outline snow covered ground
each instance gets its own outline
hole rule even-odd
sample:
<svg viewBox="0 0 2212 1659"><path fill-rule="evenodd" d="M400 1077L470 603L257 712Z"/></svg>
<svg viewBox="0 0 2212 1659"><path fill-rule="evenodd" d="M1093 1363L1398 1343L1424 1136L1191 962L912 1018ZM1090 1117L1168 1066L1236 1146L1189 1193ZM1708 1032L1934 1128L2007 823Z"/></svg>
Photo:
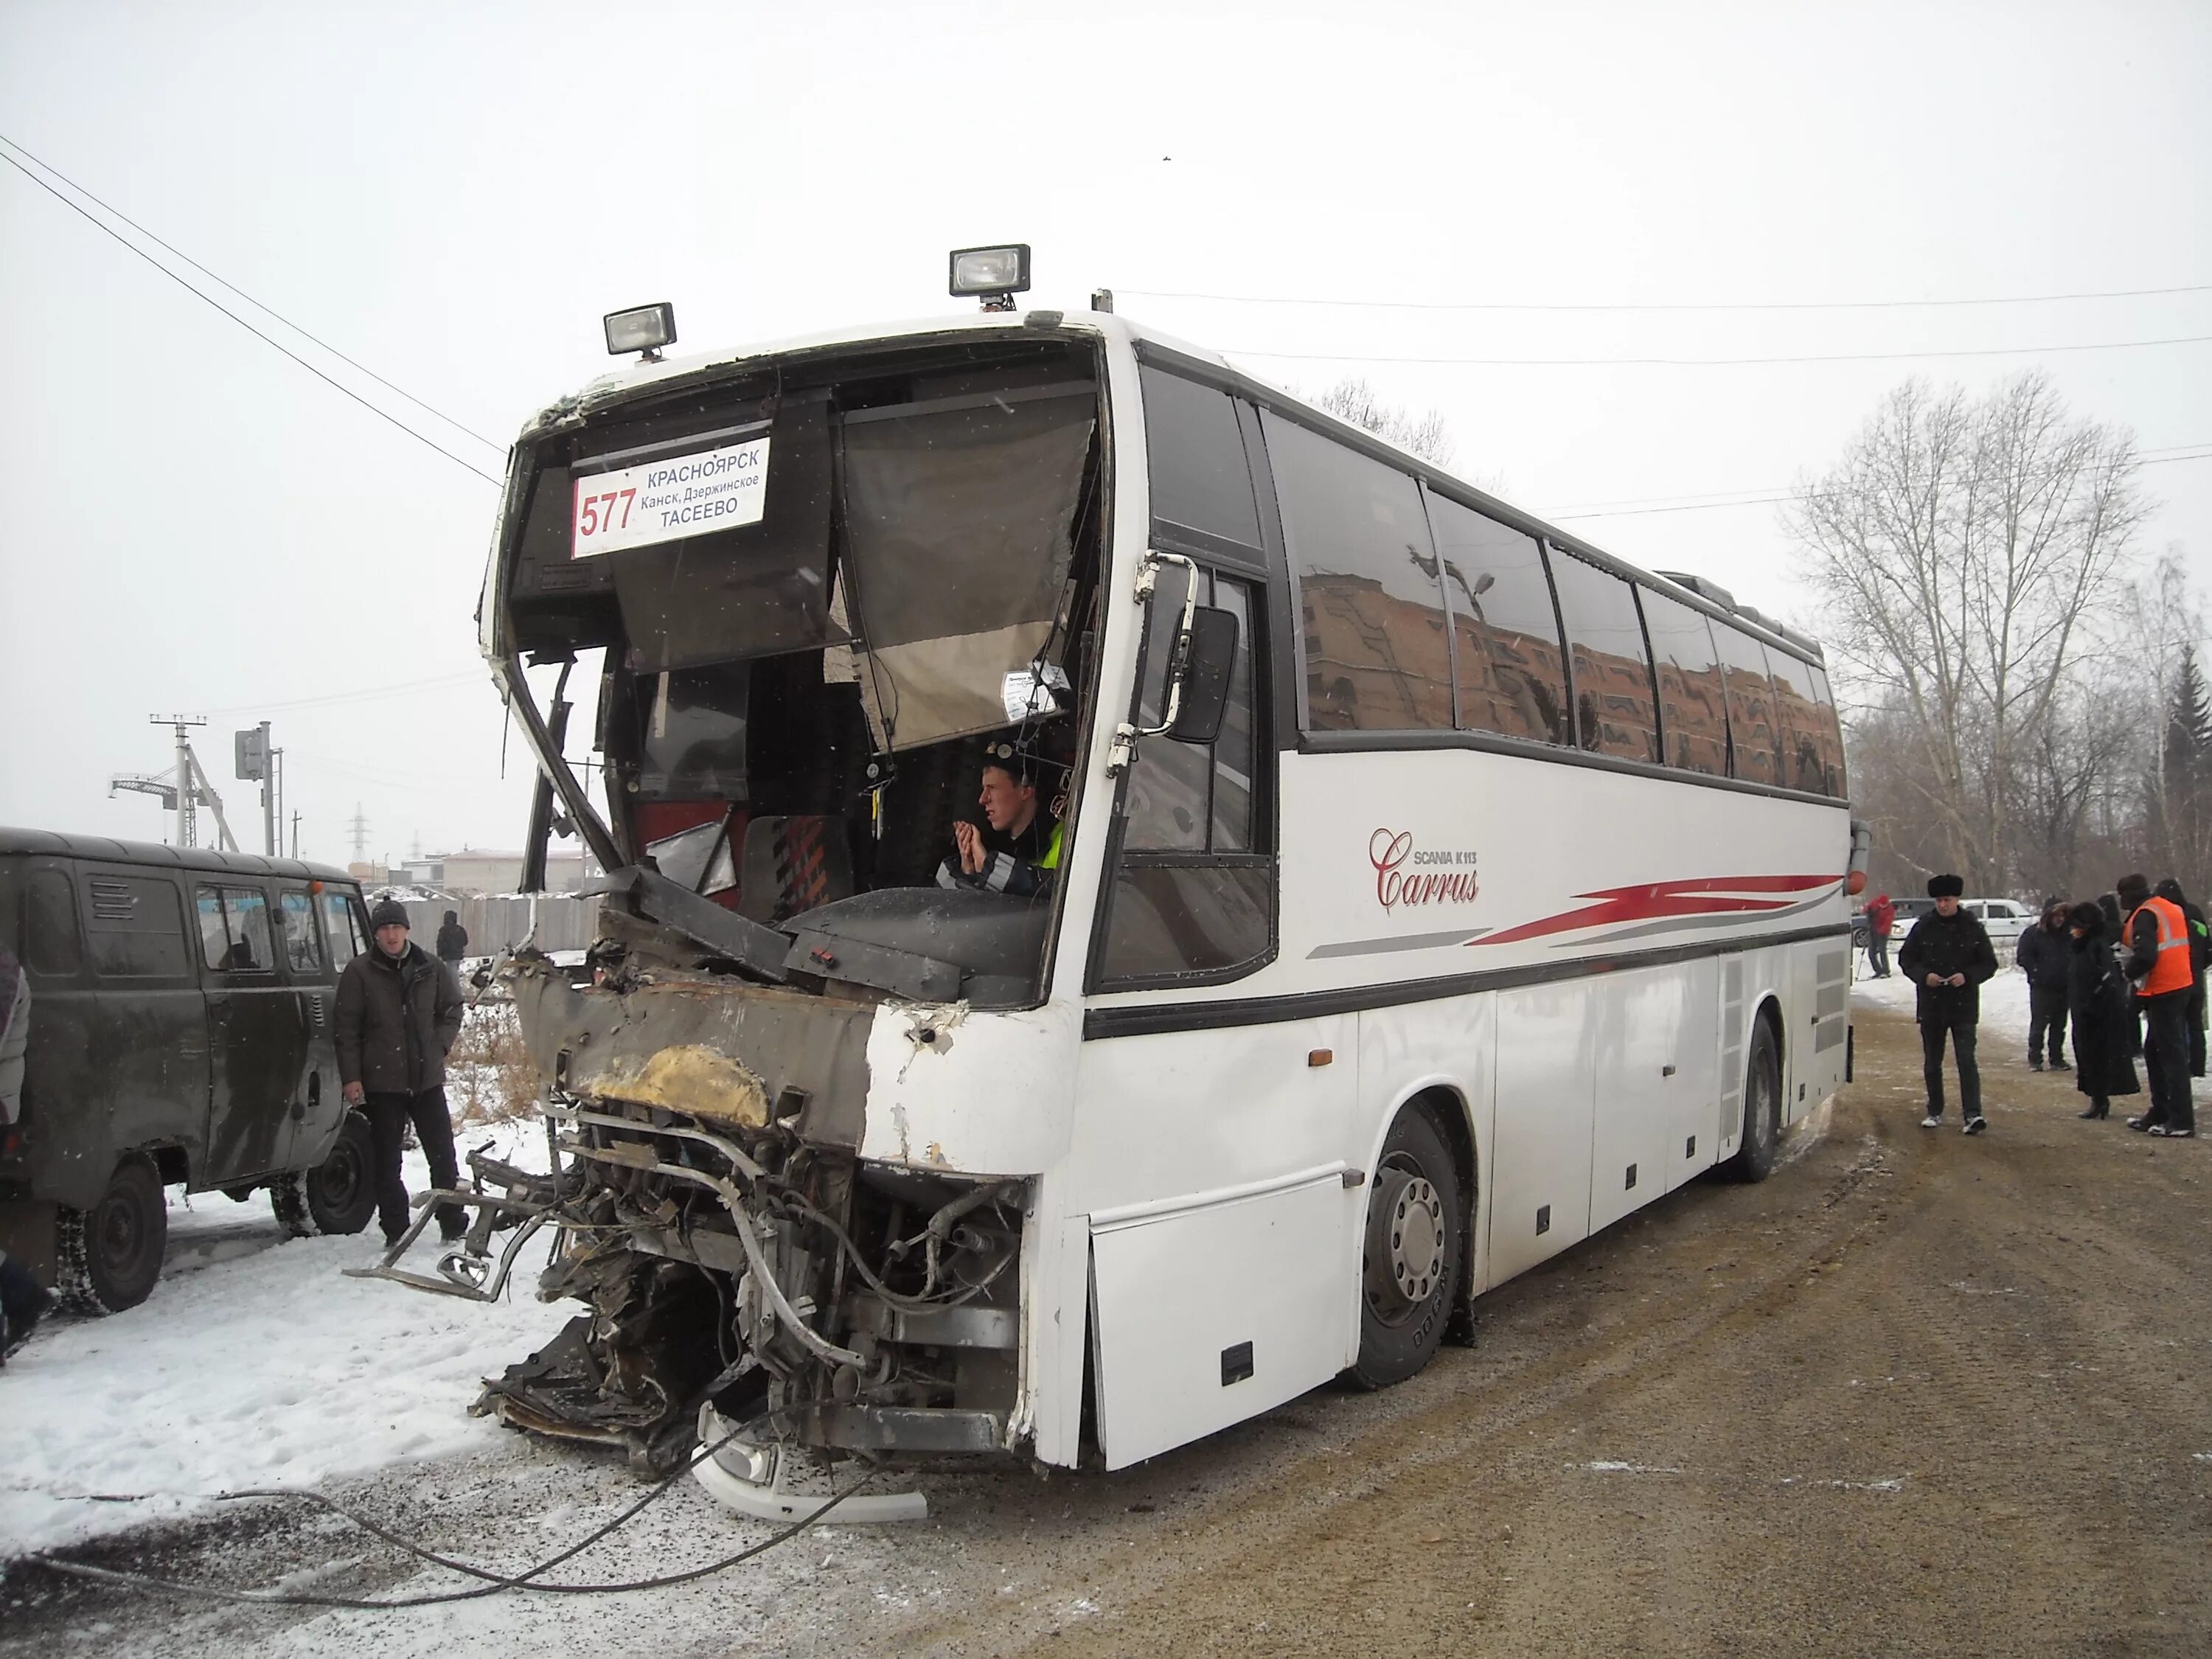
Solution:
<svg viewBox="0 0 2212 1659"><path fill-rule="evenodd" d="M499 1444L509 1433L466 1413L482 1377L496 1373L551 1335L574 1310L537 1303L528 1284L540 1257L528 1246L510 1298L494 1307L343 1276L342 1268L372 1265L382 1250L375 1224L355 1237L283 1239L264 1194L237 1204L218 1194L171 1194L169 1263L151 1298L139 1308L103 1319L52 1318L0 1373L0 1558L204 1508L206 1495L243 1486L307 1486L410 1459L435 1459ZM464 1133L462 1152L488 1141L511 1161L543 1163L543 1133L535 1121ZM418 1193L430 1183L418 1153L410 1155L408 1182ZM151 1494L149 1501L124 1504L95 1500L91 1493Z"/></svg>

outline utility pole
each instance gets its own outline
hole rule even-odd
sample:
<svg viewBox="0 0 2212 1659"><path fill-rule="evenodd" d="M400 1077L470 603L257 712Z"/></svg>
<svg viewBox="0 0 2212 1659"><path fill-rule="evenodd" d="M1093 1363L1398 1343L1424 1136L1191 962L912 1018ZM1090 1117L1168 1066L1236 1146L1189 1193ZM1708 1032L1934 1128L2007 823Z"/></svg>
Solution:
<svg viewBox="0 0 2212 1659"><path fill-rule="evenodd" d="M172 726L174 733L177 781L175 845L180 848L195 846L196 818L193 783L193 760L189 738L190 729L208 724L204 717L149 715L149 723Z"/></svg>
<svg viewBox="0 0 2212 1659"><path fill-rule="evenodd" d="M295 860L299 859L299 830L301 814L295 811L290 814L291 836L290 840L290 857Z"/></svg>
<svg viewBox="0 0 2212 1659"><path fill-rule="evenodd" d="M240 780L261 783L265 854L273 858L279 853L274 758L270 744L270 722L264 720L255 728L234 733L234 775Z"/></svg>

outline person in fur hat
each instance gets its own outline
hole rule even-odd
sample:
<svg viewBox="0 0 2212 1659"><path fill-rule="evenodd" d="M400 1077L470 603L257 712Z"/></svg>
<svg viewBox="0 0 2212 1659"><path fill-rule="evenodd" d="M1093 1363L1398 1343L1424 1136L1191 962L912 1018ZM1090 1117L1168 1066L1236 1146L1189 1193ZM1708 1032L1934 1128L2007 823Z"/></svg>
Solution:
<svg viewBox="0 0 2212 1659"><path fill-rule="evenodd" d="M1976 1056L1979 986L1996 972L1996 957L1981 921L1960 908L1963 878L1944 873L1930 878L1927 890L1936 906L1916 921L1898 954L1899 969L1917 988L1917 1017L1922 1034L1927 1105L1923 1127L1941 1127L1944 1110L1943 1054L1948 1037L1957 1066L1964 1133L1973 1136L1985 1130Z"/></svg>

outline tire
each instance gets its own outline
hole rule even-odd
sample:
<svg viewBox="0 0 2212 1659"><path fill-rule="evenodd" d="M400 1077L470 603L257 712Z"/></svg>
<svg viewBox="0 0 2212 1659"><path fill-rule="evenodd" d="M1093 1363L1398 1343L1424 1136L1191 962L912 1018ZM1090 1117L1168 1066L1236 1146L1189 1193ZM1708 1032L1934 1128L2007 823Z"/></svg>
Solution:
<svg viewBox="0 0 2212 1659"><path fill-rule="evenodd" d="M1743 1096L1743 1124L1739 1152L1723 1167L1732 1179L1747 1182L1764 1182L1775 1168L1780 1127L1781 1085L1779 1056L1771 1023L1762 1017L1756 1019L1748 1055Z"/></svg>
<svg viewBox="0 0 2212 1659"><path fill-rule="evenodd" d="M352 1235L363 1231L376 1212L376 1191L372 1138L367 1120L358 1111L349 1111L334 1146L324 1163L311 1170L287 1172L269 1182L272 1209L287 1232L295 1237Z"/></svg>
<svg viewBox="0 0 2212 1659"><path fill-rule="evenodd" d="M57 1288L65 1304L80 1313L100 1315L120 1312L144 1302L160 1277L166 1243L166 1198L155 1166L142 1157L131 1157L119 1162L105 1194L89 1211L62 1206L56 1216Z"/></svg>
<svg viewBox="0 0 2212 1659"><path fill-rule="evenodd" d="M1358 1358L1342 1378L1356 1388L1373 1390L1406 1381L1427 1365L1443 1340L1456 1298L1466 1228L1458 1170L1443 1133L1426 1108L1413 1106L1400 1113L1386 1139L1370 1187L1362 1259L1360 1342Z"/></svg>

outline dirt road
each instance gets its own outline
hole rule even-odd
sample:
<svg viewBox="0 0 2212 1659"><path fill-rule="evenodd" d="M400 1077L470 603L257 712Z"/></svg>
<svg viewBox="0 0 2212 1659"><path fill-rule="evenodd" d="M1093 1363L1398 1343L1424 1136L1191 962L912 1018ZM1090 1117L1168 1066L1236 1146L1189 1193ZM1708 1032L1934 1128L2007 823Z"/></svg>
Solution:
<svg viewBox="0 0 2212 1659"><path fill-rule="evenodd" d="M1478 1340L1387 1395L1319 1393L1216 1439L1120 1475L964 1473L927 1482L939 1522L922 1531L841 1532L767 1576L731 1573L678 1621L647 1617L634 1597L568 1607L566 1642L611 1652L1545 1655L2202 1654L2212 1651L2212 1406L2204 1390L2212 1310L2212 1145L2147 1142L2113 1122L2081 1123L2068 1077L2032 1074L2008 1054L1984 1057L1990 1135L1922 1131L1913 1031L1895 1016L1857 1012L1858 1079L1764 1186L1696 1183L1480 1302ZM27 1650L105 1620L78 1652L146 1650L160 1604L40 1590L9 1613ZM205 1620L185 1651L309 1647L258 1613ZM353 1635L389 1652L389 1618ZM190 1540L176 1540L166 1565L191 1571Z"/></svg>

